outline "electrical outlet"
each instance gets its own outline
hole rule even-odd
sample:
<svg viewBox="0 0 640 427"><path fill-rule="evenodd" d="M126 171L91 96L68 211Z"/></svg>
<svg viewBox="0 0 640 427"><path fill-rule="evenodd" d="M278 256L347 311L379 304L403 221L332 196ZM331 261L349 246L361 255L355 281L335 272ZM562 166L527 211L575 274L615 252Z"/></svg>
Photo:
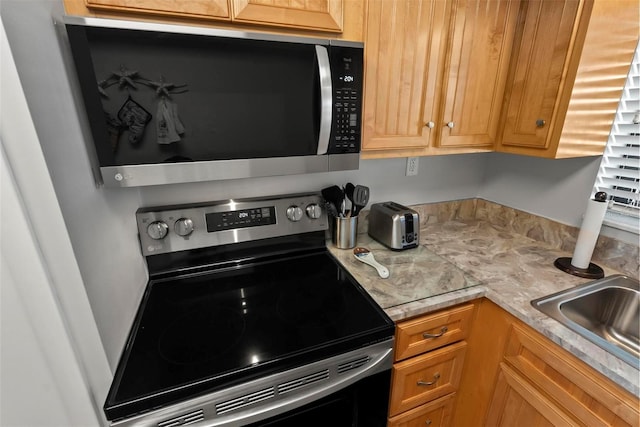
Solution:
<svg viewBox="0 0 640 427"><path fill-rule="evenodd" d="M418 173L419 162L419 158L417 157L409 157L407 158L406 169L406 176L416 176Z"/></svg>

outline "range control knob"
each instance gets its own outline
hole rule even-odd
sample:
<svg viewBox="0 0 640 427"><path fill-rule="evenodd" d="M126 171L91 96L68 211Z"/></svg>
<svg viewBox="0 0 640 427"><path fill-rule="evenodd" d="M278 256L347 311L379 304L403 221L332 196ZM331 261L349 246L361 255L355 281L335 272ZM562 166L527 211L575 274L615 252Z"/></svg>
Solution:
<svg viewBox="0 0 640 427"><path fill-rule="evenodd" d="M175 222L174 226L174 230L177 235L185 237L189 235L193 232L194 228L193 221L189 218L180 218Z"/></svg>
<svg viewBox="0 0 640 427"><path fill-rule="evenodd" d="M168 228L167 224L163 221L154 221L148 225L147 229L147 233L151 239L157 240L161 240L166 236L168 232Z"/></svg>
<svg viewBox="0 0 640 427"><path fill-rule="evenodd" d="M299 207L294 205L287 208L286 214L287 218L291 221L296 222L300 221L303 215L303 210Z"/></svg>
<svg viewBox="0 0 640 427"><path fill-rule="evenodd" d="M309 205L306 208L306 213L308 217L312 219L317 219L321 217L322 211L321 207L317 204L314 203Z"/></svg>

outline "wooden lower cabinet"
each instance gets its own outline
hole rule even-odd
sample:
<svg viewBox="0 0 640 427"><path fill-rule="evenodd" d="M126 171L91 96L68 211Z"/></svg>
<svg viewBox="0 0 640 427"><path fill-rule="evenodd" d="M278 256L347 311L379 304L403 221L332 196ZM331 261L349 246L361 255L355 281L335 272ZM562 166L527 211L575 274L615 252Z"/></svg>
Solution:
<svg viewBox="0 0 640 427"><path fill-rule="evenodd" d="M490 301L483 298L478 304L472 332L468 339L468 348L465 365L457 395L457 399L452 421L454 426L589 426L640 426L640 404L638 399L584 363Z"/></svg>
<svg viewBox="0 0 640 427"><path fill-rule="evenodd" d="M514 370L505 363L501 363L493 397L486 421L484 425L506 427L519 426L523 427L534 426L578 426L575 422L551 401L547 398Z"/></svg>
<svg viewBox="0 0 640 427"><path fill-rule="evenodd" d="M388 426L401 427L426 426L450 426L456 395L463 369L467 348L465 338L469 336L475 306L472 302L458 306L399 322L396 328L396 339L389 410Z"/></svg>

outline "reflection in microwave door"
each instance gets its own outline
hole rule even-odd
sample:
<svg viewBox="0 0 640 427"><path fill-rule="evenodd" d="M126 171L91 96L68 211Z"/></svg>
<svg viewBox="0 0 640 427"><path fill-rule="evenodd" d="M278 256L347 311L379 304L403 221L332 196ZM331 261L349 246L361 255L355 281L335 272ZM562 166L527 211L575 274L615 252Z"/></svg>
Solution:
<svg viewBox="0 0 640 427"><path fill-rule="evenodd" d="M142 138L146 126L152 118L152 115L138 103L132 99L130 95L129 96L118 112L118 119L121 121L123 128L129 131L128 139L130 143L136 145Z"/></svg>
<svg viewBox="0 0 640 427"><path fill-rule="evenodd" d="M180 135L184 134L185 130L183 125L178 115L178 108L176 103L171 101L165 97L162 97L158 104L156 119L157 143L160 144L169 144L180 141L181 139Z"/></svg>

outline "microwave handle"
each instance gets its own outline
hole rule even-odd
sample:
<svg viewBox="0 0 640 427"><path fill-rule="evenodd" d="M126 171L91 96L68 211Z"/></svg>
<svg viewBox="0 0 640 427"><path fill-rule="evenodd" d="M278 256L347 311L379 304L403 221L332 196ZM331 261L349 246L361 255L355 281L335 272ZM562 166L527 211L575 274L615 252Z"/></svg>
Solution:
<svg viewBox="0 0 640 427"><path fill-rule="evenodd" d="M326 154L328 150L331 130L332 116L332 84L330 63L327 48L316 44L316 55L320 80L321 111L320 118L320 129L319 133L317 154L322 155Z"/></svg>

